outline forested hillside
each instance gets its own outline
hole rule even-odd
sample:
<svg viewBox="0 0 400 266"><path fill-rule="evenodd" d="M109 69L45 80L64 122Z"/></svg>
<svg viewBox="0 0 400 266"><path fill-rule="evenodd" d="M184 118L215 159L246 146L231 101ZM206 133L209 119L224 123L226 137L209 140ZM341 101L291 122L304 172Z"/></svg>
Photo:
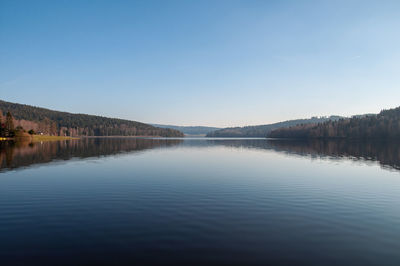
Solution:
<svg viewBox="0 0 400 266"><path fill-rule="evenodd" d="M274 138L343 138L366 139L392 139L396 138L400 139L400 107L397 108L383 111L376 115L359 116L346 119L342 119L335 121L329 121L322 123L307 125L300 125L287 128L283 128L272 131L268 136Z"/></svg>
<svg viewBox="0 0 400 266"><path fill-rule="evenodd" d="M329 117L315 117L308 119L302 119L292 120L271 124L255 126L237 127L230 128L226 128L214 131L207 134L207 137L266 137L268 133L275 129L303 124L318 123L328 121L334 121L342 118L338 116L331 116Z"/></svg>
<svg viewBox="0 0 400 266"><path fill-rule="evenodd" d="M43 108L35 107L27 105L12 103L0 100L0 112L4 117L7 112L12 114L15 128L22 127L25 131L33 130L34 132L52 135L71 136L150 136L173 137L180 137L185 136L179 131L166 128L159 128L146 124L134 121L83 114L75 114L64 112L55 111Z"/></svg>

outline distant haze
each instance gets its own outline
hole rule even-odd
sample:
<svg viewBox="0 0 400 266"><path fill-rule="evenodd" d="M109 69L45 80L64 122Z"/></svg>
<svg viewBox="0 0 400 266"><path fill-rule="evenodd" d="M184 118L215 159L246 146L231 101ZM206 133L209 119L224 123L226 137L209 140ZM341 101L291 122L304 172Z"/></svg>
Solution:
<svg viewBox="0 0 400 266"><path fill-rule="evenodd" d="M168 128L172 129L177 130L183 133L187 136L206 136L207 134L216 130L219 130L220 128L213 127L199 126L184 126L168 125L152 124L152 126L163 128Z"/></svg>
<svg viewBox="0 0 400 266"><path fill-rule="evenodd" d="M3 100L77 113L85 113L167 125L206 126L217 127L259 125L294 119L333 115L348 116L367 113L378 113L381 109L399 106L400 95L400 1L225 1L0 1L0 96Z"/></svg>

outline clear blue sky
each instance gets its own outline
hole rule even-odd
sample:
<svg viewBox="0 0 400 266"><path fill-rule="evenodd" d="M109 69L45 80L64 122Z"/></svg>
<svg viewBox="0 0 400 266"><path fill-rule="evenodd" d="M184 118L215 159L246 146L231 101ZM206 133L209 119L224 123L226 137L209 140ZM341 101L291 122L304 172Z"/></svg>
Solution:
<svg viewBox="0 0 400 266"><path fill-rule="evenodd" d="M223 126L262 124L284 120L331 114L348 115L375 112L400 105L400 1L190 1L36 1L0 0L0 99L66 111L117 117L152 123Z"/></svg>

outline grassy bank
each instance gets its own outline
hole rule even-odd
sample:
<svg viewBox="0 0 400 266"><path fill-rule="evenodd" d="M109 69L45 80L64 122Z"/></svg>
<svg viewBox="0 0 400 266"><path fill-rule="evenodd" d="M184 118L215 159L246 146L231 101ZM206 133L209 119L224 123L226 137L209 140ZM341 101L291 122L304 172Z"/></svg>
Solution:
<svg viewBox="0 0 400 266"><path fill-rule="evenodd" d="M70 140L75 139L79 139L77 138L70 137L64 136L57 136L39 135L32 135L31 138L32 142L50 141Z"/></svg>

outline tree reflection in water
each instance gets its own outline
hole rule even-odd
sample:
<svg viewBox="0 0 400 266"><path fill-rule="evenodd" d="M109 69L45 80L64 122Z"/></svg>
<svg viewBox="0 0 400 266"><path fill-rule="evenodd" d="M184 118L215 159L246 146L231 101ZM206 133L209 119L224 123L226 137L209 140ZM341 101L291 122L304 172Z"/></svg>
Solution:
<svg viewBox="0 0 400 266"><path fill-rule="evenodd" d="M225 146L240 148L254 149L284 153L290 156L294 155L315 158L324 158L332 160L336 160L341 158L345 159L369 161L375 161L385 168L400 170L400 141L359 141L337 140L324 141L320 140L308 141L257 139L170 139L145 138L83 138L85 139L38 143L20 142L0 142L0 170L4 170L63 160L69 160L73 158L85 158L107 156L123 153L132 153L162 147L169 147L179 145L188 147Z"/></svg>
<svg viewBox="0 0 400 266"><path fill-rule="evenodd" d="M356 160L375 161L385 168L400 170L400 141L367 141L345 140L311 140L305 141L293 140L263 139L245 139L241 140L233 139L232 140L226 139L222 141L218 140L210 140L208 141L210 145L218 144L226 146L237 147L241 147L253 149L258 149L273 150L277 152L282 152L290 156L291 155L305 156L313 158L324 158L333 160L342 158Z"/></svg>
<svg viewBox="0 0 400 266"><path fill-rule="evenodd" d="M13 169L21 167L25 167L36 164L40 164L63 160L69 160L73 158L85 158L107 156L123 153L132 153L165 146L165 147L179 144L183 140L177 139L160 139L124 138L86 138L75 140L68 140L37 143L4 141L0 143L0 169Z"/></svg>

